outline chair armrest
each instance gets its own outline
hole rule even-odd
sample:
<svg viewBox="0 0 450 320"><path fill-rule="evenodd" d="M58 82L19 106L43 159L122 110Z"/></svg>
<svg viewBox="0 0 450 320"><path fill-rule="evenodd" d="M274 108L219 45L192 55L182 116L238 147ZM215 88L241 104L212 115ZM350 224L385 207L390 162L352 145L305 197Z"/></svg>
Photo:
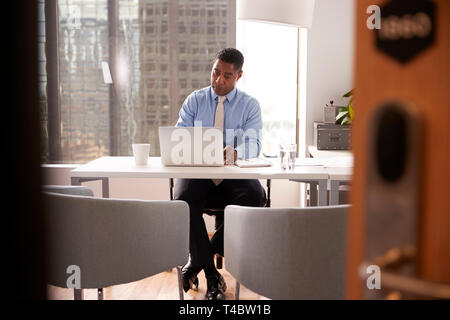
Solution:
<svg viewBox="0 0 450 320"><path fill-rule="evenodd" d="M46 193L54 193L61 194L74 195L85 196L89 196L93 197L94 196L93 192L89 187L85 186L79 186L57 185L43 185L42 187L42 191Z"/></svg>

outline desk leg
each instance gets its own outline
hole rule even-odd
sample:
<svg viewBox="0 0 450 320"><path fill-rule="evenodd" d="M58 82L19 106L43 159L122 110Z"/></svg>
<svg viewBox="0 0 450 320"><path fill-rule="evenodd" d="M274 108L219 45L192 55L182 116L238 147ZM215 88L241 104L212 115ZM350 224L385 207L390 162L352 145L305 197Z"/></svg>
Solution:
<svg viewBox="0 0 450 320"><path fill-rule="evenodd" d="M71 177L71 185L76 185L80 186L82 182L94 181L101 180L102 182L102 197L105 198L109 198L109 178L85 178L75 177Z"/></svg>
<svg viewBox="0 0 450 320"><path fill-rule="evenodd" d="M328 197L327 188L328 179L312 180L299 180L293 179L289 181L301 182L309 184L309 202L308 206L327 206L328 202L327 195Z"/></svg>
<svg viewBox="0 0 450 320"><path fill-rule="evenodd" d="M71 185L74 186L80 186L81 184L81 178L75 177L71 177Z"/></svg>
<svg viewBox="0 0 450 320"><path fill-rule="evenodd" d="M109 179L107 178L102 178L102 194L103 198L109 198Z"/></svg>
<svg viewBox="0 0 450 320"><path fill-rule="evenodd" d="M236 279L235 292L235 300L239 300L240 290L240 284Z"/></svg>
<svg viewBox="0 0 450 320"><path fill-rule="evenodd" d="M309 199L308 206L317 206L318 202L318 194L317 190L318 184L317 182L310 182L308 183L309 187Z"/></svg>
<svg viewBox="0 0 450 320"><path fill-rule="evenodd" d="M337 180L331 180L330 183L330 205L338 205L339 203L339 188L340 182Z"/></svg>
<svg viewBox="0 0 450 320"><path fill-rule="evenodd" d="M318 183L319 188L318 193L318 206L327 206L327 184L328 180L319 180Z"/></svg>

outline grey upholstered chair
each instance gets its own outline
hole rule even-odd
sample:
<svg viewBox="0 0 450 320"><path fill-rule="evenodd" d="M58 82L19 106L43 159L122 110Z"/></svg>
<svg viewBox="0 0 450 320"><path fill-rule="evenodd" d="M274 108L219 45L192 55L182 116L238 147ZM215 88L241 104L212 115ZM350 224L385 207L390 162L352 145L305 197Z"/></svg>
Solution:
<svg viewBox="0 0 450 320"><path fill-rule="evenodd" d="M89 196L93 197L94 195L93 191L88 187L86 186L81 186L61 185L43 185L41 190L45 193L54 193L61 194L74 195L85 196Z"/></svg>
<svg viewBox="0 0 450 320"><path fill-rule="evenodd" d="M149 201L94 198L91 191L85 187L58 187L48 186L43 188L46 207L47 238L48 244L48 283L60 287L67 287L67 282L73 271L69 266L76 266L80 272L80 288L74 290L75 298L82 298L82 289L93 288L101 288L136 281L177 266L180 299L183 299L180 267L188 258L189 206L183 201ZM82 195L66 195L68 193L76 193ZM62 191L66 194L54 193Z"/></svg>
<svg viewBox="0 0 450 320"><path fill-rule="evenodd" d="M272 299L344 299L346 263L347 212L350 205L337 206L278 209L228 206L225 211L224 250L226 258L225 263L226 268L236 280L236 300L239 295L239 283L243 284L252 291Z"/></svg>

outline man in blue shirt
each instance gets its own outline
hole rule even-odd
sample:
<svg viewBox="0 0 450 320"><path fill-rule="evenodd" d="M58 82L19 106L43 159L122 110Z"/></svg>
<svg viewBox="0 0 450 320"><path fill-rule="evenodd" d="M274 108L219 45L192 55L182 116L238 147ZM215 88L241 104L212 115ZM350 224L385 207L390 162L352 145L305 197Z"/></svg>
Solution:
<svg viewBox="0 0 450 320"><path fill-rule="evenodd" d="M224 132L224 161L231 164L238 159L246 159L259 156L261 148L261 135L262 123L260 106L257 100L235 87L237 81L241 78L244 59L242 53L232 47L220 51L216 56L211 73L211 86L195 91L186 98L179 113L179 119L176 126L185 127L201 126L208 127L222 127ZM205 223L202 215L205 207L218 208L231 204L246 206L264 206L266 199L265 191L258 180L234 180L228 179L222 180L200 179L178 179L175 184L174 199L187 201L190 208L190 255L188 263L183 267L183 285L186 292L198 283L197 274L203 269L207 280L207 288L206 299L223 299L226 286L223 278L214 266L213 257L215 253L223 254L223 224L219 227L211 240L209 240Z"/></svg>

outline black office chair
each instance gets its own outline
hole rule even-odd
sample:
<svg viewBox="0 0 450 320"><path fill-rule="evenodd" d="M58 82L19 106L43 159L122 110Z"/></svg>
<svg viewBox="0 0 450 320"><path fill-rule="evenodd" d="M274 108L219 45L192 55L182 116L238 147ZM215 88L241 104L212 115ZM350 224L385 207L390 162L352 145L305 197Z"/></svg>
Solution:
<svg viewBox="0 0 450 320"><path fill-rule="evenodd" d="M215 216L215 232L219 229L224 222L224 215L225 205L217 205L224 201L215 197L219 196L213 193L212 197L207 200L206 206L204 210L204 213L210 216ZM264 207L270 207L271 203L271 180L267 178L267 193L266 202ZM216 269L223 269L223 257L219 254L215 254L216 262ZM173 200L174 178L169 178L170 196L170 200Z"/></svg>

